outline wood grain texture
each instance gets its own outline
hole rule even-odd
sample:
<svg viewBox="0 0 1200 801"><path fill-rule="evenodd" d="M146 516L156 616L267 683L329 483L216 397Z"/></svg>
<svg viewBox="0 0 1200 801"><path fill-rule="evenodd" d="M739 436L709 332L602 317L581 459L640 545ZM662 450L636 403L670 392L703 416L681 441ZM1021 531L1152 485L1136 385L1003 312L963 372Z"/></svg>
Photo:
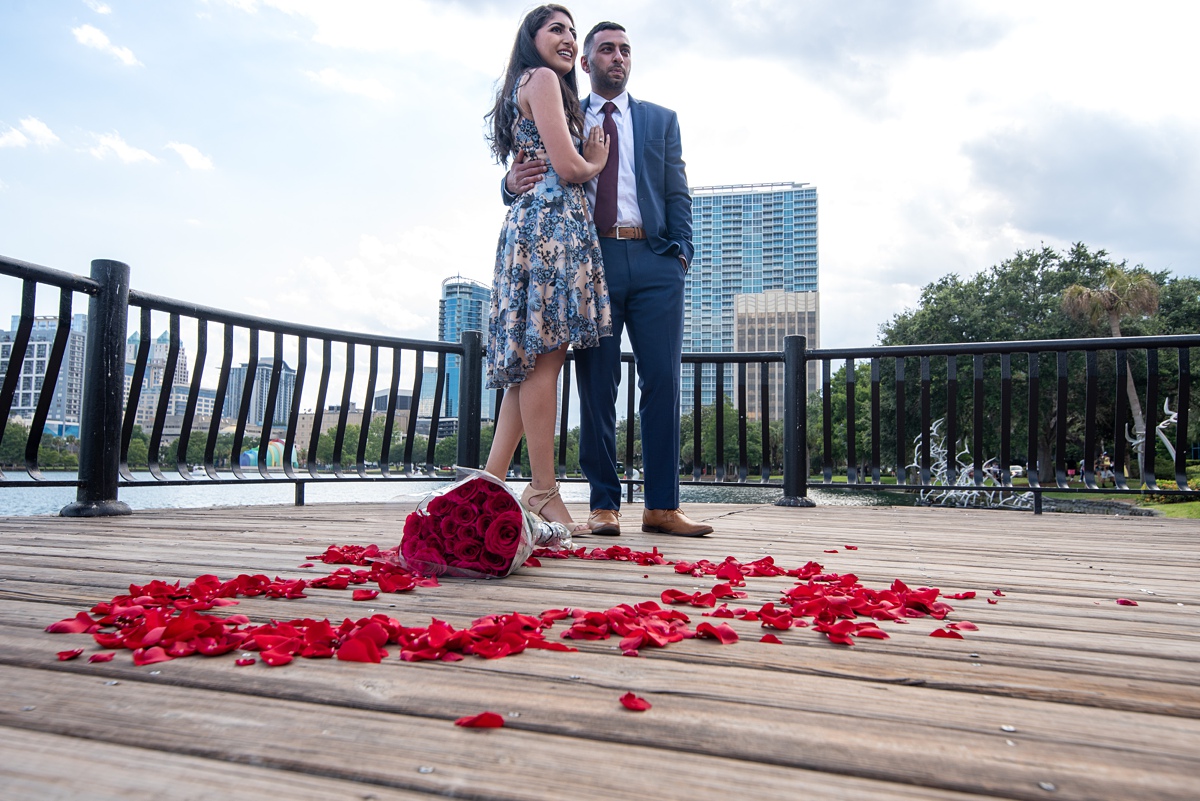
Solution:
<svg viewBox="0 0 1200 801"><path fill-rule="evenodd" d="M85 635L48 635L43 627L153 578L188 581L202 574L261 573L288 578L323 575L331 566L298 567L332 543L395 545L409 503L145 511L123 519L0 518L0 796L7 798L294 797L298 799L441 796L476 798L842 798L1193 799L1200 796L1200 537L1193 521L887 507L787 509L758 505L693 505L686 512L717 527L712 538L689 540L639 532L640 507L626 509L622 538L579 538L577 545L658 548L671 560L773 557L784 568L815 561L879 589L896 579L949 592L976 590L978 598L954 602L950 620L970 620L980 627L960 641L931 638L933 619L881 624L892 639L836 647L808 628L776 632L782 645L763 644L758 623L728 620L743 638L729 647L697 639L623 658L612 641L574 642L579 653L529 652L501 660L409 665L392 656L379 665L303 659L281 668L233 666L233 656L183 659L136 668L124 651L111 663L57 662L56 650L97 647ZM379 611L416 626L437 617L460 627L485 614L570 607L594 609L658 598L664 589L701 590L715 581L626 562L547 559L502 581L443 580L442 585L353 603L348 592L310 589L303 600L244 599L233 609L258 622L304 617L355 618ZM757 608L794 584L783 577L748 579L738 606ZM486 709L506 715L507 728L489 731L458 730L452 719ZM654 709L631 714L616 701L627 690L650 699ZM681 606L696 625L707 610Z"/></svg>

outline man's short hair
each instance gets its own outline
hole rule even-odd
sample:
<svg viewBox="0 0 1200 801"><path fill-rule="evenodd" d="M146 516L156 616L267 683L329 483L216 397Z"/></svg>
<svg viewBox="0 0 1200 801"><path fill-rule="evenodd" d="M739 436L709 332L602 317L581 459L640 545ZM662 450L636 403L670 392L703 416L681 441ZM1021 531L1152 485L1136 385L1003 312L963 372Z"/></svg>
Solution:
<svg viewBox="0 0 1200 801"><path fill-rule="evenodd" d="M609 30L618 30L626 33L625 27L617 23L609 21L603 21L596 24L587 34L584 41L584 55L590 59L592 54L592 49L595 37L599 32Z"/></svg>

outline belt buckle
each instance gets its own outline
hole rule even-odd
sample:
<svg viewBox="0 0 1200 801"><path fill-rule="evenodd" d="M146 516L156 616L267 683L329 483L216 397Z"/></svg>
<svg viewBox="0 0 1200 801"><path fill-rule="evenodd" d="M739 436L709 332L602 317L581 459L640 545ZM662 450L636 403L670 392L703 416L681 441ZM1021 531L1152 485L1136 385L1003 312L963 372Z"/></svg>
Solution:
<svg viewBox="0 0 1200 801"><path fill-rule="evenodd" d="M622 226L615 225L613 229L615 233L615 238L618 240L623 240L627 238L621 236L621 230Z"/></svg>

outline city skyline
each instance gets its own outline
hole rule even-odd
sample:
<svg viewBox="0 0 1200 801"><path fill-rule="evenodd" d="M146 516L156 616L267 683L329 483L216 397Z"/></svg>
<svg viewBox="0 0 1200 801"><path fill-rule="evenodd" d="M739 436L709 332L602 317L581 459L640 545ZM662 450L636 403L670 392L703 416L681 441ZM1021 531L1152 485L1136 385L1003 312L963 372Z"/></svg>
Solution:
<svg viewBox="0 0 1200 801"><path fill-rule="evenodd" d="M9 1L0 10L0 228L5 255L84 275L92 258L114 258L132 265L132 286L145 292L292 322L435 340L440 281L452 274L489 282L503 210L498 189L502 168L489 162L482 123L526 3L359 2L342 4L287 0L184 0L168 4ZM933 2L835 4L760 2L590 0L570 4L581 32L602 18L623 22L634 45L631 94L678 111L689 181L700 186L797 178L822 188L823 334L825 347L869 346L880 324L917 302L921 288L952 272L968 276L1042 243L1061 250L1078 240L1150 269L1200 276L1200 107L1182 101L1200 61L1187 36L1195 12L1179 4ZM409 31L454 30L461 40L453 46ZM17 308L19 287L0 285L0 307ZM39 298L38 315L54 313L49 296Z"/></svg>

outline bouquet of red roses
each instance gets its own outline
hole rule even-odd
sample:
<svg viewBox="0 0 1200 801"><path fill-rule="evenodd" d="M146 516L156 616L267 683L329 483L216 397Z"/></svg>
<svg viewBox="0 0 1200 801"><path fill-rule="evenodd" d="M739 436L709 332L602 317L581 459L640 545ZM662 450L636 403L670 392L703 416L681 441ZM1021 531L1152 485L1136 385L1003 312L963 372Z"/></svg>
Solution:
<svg viewBox="0 0 1200 801"><path fill-rule="evenodd" d="M485 472L462 470L467 476L425 498L406 519L398 555L405 567L423 575L444 575L491 578L507 576L523 564L536 548L568 548L572 546L570 534L563 524L546 522L522 509L517 496L504 482Z"/></svg>

